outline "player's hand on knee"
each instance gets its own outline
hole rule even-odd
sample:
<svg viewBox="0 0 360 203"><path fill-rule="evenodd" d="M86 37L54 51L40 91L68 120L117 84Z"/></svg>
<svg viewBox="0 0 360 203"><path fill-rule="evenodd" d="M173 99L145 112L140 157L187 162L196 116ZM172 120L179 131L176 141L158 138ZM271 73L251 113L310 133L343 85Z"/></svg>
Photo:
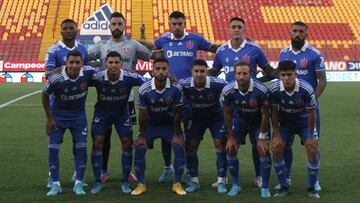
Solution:
<svg viewBox="0 0 360 203"><path fill-rule="evenodd" d="M276 155L280 155L283 151L285 147L285 145L281 137L279 136L275 136L272 141L272 152Z"/></svg>
<svg viewBox="0 0 360 203"><path fill-rule="evenodd" d="M172 140L172 144L177 144L182 146L185 147L185 145L184 141L181 136L177 135L174 135Z"/></svg>
<svg viewBox="0 0 360 203"><path fill-rule="evenodd" d="M259 153L262 156L266 156L264 155L268 154L269 149L269 145L268 140L264 139L259 139L257 145L257 149Z"/></svg>
<svg viewBox="0 0 360 203"><path fill-rule="evenodd" d="M135 147L139 145L146 145L146 139L143 137L138 137L138 138L135 142Z"/></svg>
<svg viewBox="0 0 360 203"><path fill-rule="evenodd" d="M52 119L48 119L46 123L46 133L49 137L52 128L57 129L57 127L55 121Z"/></svg>
<svg viewBox="0 0 360 203"><path fill-rule="evenodd" d="M230 154L235 154L237 151L237 146L236 141L234 137L228 137L226 145L226 151Z"/></svg>
<svg viewBox="0 0 360 203"><path fill-rule="evenodd" d="M315 160L316 158L318 147L318 142L316 138L314 137L309 137L306 142L305 145L307 152L308 155L311 160Z"/></svg>

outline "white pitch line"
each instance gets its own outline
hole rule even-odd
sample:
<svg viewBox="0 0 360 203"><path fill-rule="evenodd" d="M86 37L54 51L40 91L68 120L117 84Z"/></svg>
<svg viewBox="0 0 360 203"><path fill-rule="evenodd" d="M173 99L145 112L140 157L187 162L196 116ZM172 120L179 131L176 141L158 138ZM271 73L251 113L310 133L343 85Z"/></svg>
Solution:
<svg viewBox="0 0 360 203"><path fill-rule="evenodd" d="M42 92L42 90L39 90L35 91L31 93L27 94L17 98L5 103L0 105L0 109L1 109L11 104L23 99L31 96Z"/></svg>

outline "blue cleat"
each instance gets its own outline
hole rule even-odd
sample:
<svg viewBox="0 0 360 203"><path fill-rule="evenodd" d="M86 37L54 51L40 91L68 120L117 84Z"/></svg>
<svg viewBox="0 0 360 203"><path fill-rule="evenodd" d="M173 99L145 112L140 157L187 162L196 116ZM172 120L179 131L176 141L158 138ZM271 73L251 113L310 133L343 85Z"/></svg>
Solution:
<svg viewBox="0 0 360 203"><path fill-rule="evenodd" d="M286 179L287 186L290 187L292 184L292 180L290 179ZM280 190L281 187L279 183L278 185L275 186L274 189Z"/></svg>
<svg viewBox="0 0 360 203"><path fill-rule="evenodd" d="M52 188L53 182L52 178L51 177L51 176L48 177L47 188L51 189L49 188Z"/></svg>
<svg viewBox="0 0 360 203"><path fill-rule="evenodd" d="M233 196L231 197L236 196L240 191L241 193L241 187L239 185L235 184L233 184L231 190L226 194L229 196Z"/></svg>
<svg viewBox="0 0 360 203"><path fill-rule="evenodd" d="M225 183L221 182L217 184L217 189L218 193L226 193L227 191L226 186L225 188Z"/></svg>
<svg viewBox="0 0 360 203"><path fill-rule="evenodd" d="M174 168L172 167L170 168L166 168L161 175L158 180L161 184L162 183L166 182L167 179L174 174Z"/></svg>
<svg viewBox="0 0 360 203"><path fill-rule="evenodd" d="M62 191L61 186L59 184L55 184L53 183L50 190L47 194L47 196L54 196L60 194Z"/></svg>
<svg viewBox="0 0 360 203"><path fill-rule="evenodd" d="M122 182L121 183L121 189L123 193L131 193L132 191L129 186L129 183L126 181Z"/></svg>
<svg viewBox="0 0 360 203"><path fill-rule="evenodd" d="M315 191L320 191L321 190L321 186L320 185L319 180L317 180L314 186Z"/></svg>
<svg viewBox="0 0 360 203"><path fill-rule="evenodd" d="M270 198L271 196L271 195L268 188L261 188L261 197L264 198Z"/></svg>
<svg viewBox="0 0 360 203"><path fill-rule="evenodd" d="M185 173L183 176L183 180L189 187L192 183L192 179L189 173Z"/></svg>
<svg viewBox="0 0 360 203"><path fill-rule="evenodd" d="M195 191L199 189L200 189L200 184L197 182L192 182L185 190L185 191L190 193Z"/></svg>
<svg viewBox="0 0 360 203"><path fill-rule="evenodd" d="M103 188L104 187L102 183L100 182L96 182L94 186L91 190L90 192L93 194L100 192Z"/></svg>
<svg viewBox="0 0 360 203"><path fill-rule="evenodd" d="M76 195L85 195L86 193L83 188L83 184L82 183L78 183L74 185L73 192L75 192Z"/></svg>

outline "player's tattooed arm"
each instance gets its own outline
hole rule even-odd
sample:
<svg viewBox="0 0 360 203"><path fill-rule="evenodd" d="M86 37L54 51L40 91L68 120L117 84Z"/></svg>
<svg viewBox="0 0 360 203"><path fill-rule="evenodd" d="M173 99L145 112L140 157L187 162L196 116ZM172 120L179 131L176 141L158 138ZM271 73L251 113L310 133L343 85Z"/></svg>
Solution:
<svg viewBox="0 0 360 203"><path fill-rule="evenodd" d="M317 71L316 74L316 76L319 82L318 81L318 85L315 91L315 97L318 98L319 98L325 89L327 85L327 82L326 75L325 71Z"/></svg>
<svg viewBox="0 0 360 203"><path fill-rule="evenodd" d="M210 76L217 77L219 75L220 71L214 68L211 68L207 69L207 74Z"/></svg>
<svg viewBox="0 0 360 203"><path fill-rule="evenodd" d="M269 64L266 65L261 67L261 68L265 73L265 74L268 78L273 79L278 78L278 73L277 69L274 68Z"/></svg>
<svg viewBox="0 0 360 203"><path fill-rule="evenodd" d="M183 146L184 146L184 142L182 138L183 132L181 126L181 118L182 110L181 106L176 106L178 107L174 107L174 119L173 117L174 129L173 144L179 144Z"/></svg>
<svg viewBox="0 0 360 203"><path fill-rule="evenodd" d="M143 144L147 143L146 142L146 138L147 120L147 109L145 108L139 108L139 135L137 140L136 141L136 145Z"/></svg>
<svg viewBox="0 0 360 203"><path fill-rule="evenodd" d="M226 151L230 154L235 154L237 151L237 146L235 136L233 131L232 114L232 110L230 106L224 106L224 119L226 130L227 128L228 136L226 146Z"/></svg>
<svg viewBox="0 0 360 203"><path fill-rule="evenodd" d="M156 49L155 44L154 46L153 42L149 42L145 40L141 39L142 40L137 40L138 42L150 50L152 50Z"/></svg>
<svg viewBox="0 0 360 203"><path fill-rule="evenodd" d="M268 155L269 147L269 143L268 145L269 137L267 134L269 126L269 110L268 105L269 103L267 99L265 99L261 108L261 113L262 117L261 121L260 130L259 140L257 146L258 152L259 150L260 155L265 156L267 153Z"/></svg>
<svg viewBox="0 0 360 203"><path fill-rule="evenodd" d="M51 128L55 128L56 129L57 127L52 115L51 111L50 110L50 102L49 95L43 92L42 95L42 103L46 116L47 120L46 125L46 133L49 137L51 129Z"/></svg>

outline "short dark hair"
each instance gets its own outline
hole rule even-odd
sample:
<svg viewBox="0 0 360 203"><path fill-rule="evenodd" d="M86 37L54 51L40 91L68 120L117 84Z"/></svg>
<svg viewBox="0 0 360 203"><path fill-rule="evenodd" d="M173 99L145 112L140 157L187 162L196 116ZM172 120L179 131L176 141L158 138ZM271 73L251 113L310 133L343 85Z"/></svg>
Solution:
<svg viewBox="0 0 360 203"><path fill-rule="evenodd" d="M184 13L183 13L179 11L175 11L170 14L169 19L175 18L175 19L179 18L183 18L185 21L185 17Z"/></svg>
<svg viewBox="0 0 360 203"><path fill-rule="evenodd" d="M292 26L296 25L305 27L307 29L308 28L306 24L304 22L300 21L297 21L293 23L292 23L291 27Z"/></svg>
<svg viewBox="0 0 360 203"><path fill-rule="evenodd" d="M251 65L249 62L245 61L238 61L234 64L233 68L234 66L234 73L236 73L236 67L241 66L247 66L249 69L250 76L252 74Z"/></svg>
<svg viewBox="0 0 360 203"><path fill-rule="evenodd" d="M83 60L82 55L79 51L75 50L71 51L67 54L66 59L67 60L69 60L70 56L78 57L82 58L80 59Z"/></svg>
<svg viewBox="0 0 360 203"><path fill-rule="evenodd" d="M245 22L244 19L243 19L239 17L234 17L230 19L229 23L230 23L234 21L239 21L243 23L245 26Z"/></svg>
<svg viewBox="0 0 360 203"><path fill-rule="evenodd" d="M110 57L118 57L120 60L121 62L122 59L120 54L116 51L112 51L108 52L108 54L106 56L106 60Z"/></svg>
<svg viewBox="0 0 360 203"><path fill-rule="evenodd" d="M296 69L296 65L293 61L287 60L283 61L279 62L279 63L277 68L279 72L282 71L295 71Z"/></svg>
<svg viewBox="0 0 360 203"><path fill-rule="evenodd" d="M110 20L113 18L119 17L123 19L124 21L125 19L122 13L118 12L113 12L111 15Z"/></svg>
<svg viewBox="0 0 360 203"><path fill-rule="evenodd" d="M155 57L153 60L153 64L157 63L158 62L164 62L168 64L168 62L166 58L164 57Z"/></svg>
<svg viewBox="0 0 360 203"><path fill-rule="evenodd" d="M196 59L193 64L193 66L197 65L202 66L206 66L204 67L208 68L208 65L206 61L202 59Z"/></svg>
<svg viewBox="0 0 360 203"><path fill-rule="evenodd" d="M68 23L73 23L76 27L77 25L77 24L74 20L70 19L66 19L62 21L61 24L61 28L63 24Z"/></svg>

